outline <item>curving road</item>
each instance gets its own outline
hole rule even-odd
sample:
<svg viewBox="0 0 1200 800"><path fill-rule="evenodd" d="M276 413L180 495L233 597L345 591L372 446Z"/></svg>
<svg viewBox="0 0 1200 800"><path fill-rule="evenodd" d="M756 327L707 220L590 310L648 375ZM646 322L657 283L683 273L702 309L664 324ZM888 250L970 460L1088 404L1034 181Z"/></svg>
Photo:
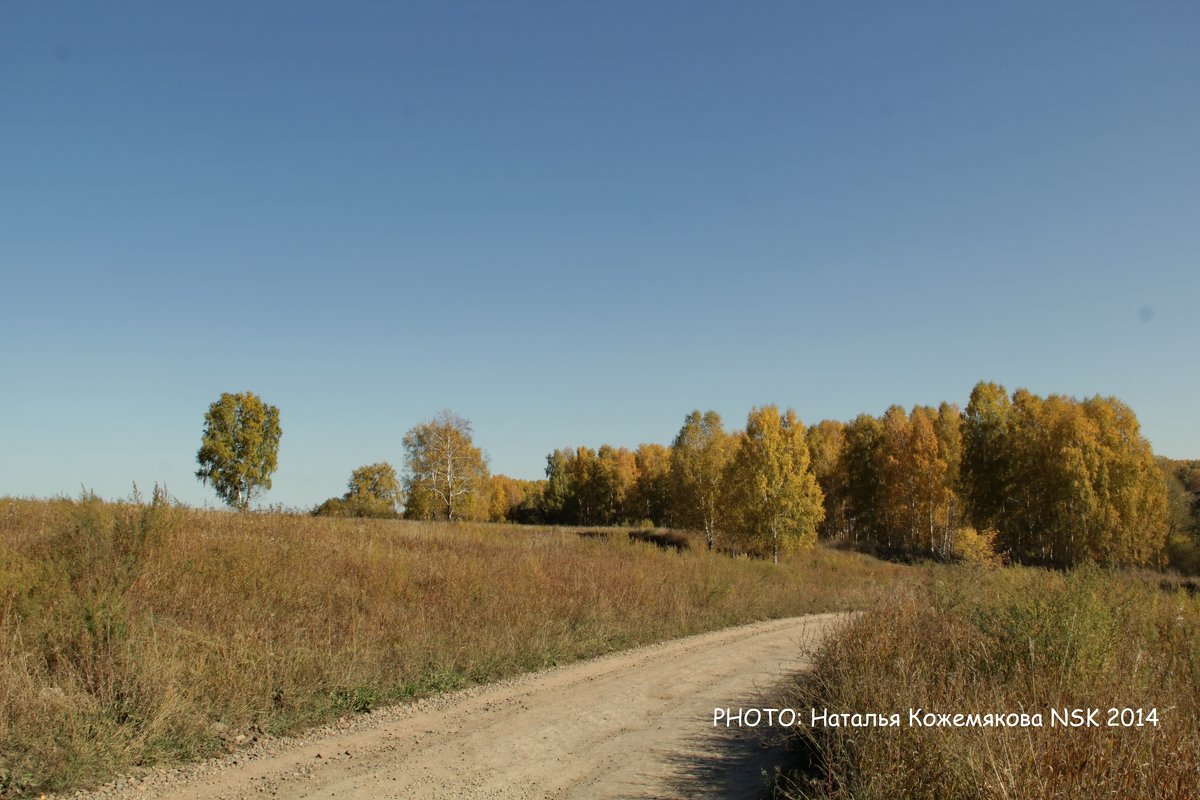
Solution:
<svg viewBox="0 0 1200 800"><path fill-rule="evenodd" d="M187 800L253 798L365 800L379 798L575 798L757 797L779 754L761 745L761 729L713 728L713 708L764 705L771 686L808 666L806 660L844 616L827 614L758 623L623 652L358 717L291 739L274 740L222 760L184 769L162 770L105 787L98 795L115 800L142 798L183 798Z"/></svg>

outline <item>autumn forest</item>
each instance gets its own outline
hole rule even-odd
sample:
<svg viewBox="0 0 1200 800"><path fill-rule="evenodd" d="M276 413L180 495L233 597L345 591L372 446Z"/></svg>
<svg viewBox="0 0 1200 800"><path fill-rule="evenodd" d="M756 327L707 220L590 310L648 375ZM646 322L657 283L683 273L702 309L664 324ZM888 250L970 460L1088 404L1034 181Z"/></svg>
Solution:
<svg viewBox="0 0 1200 800"><path fill-rule="evenodd" d="M863 413L849 421L823 420L806 427L793 411L767 406L751 410L742 429L729 429L715 411L689 413L670 445L640 444L635 450L607 445L566 447L547 454L544 480L530 481L489 474L483 452L472 444L470 423L448 411L413 429L405 439L404 477L387 463L364 466L352 474L346 494L319 505L316 515L456 519L533 524L686 528L703 531L709 548L778 558L780 551L810 545L819 539L895 556L981 562L1004 560L1059 567L1088 562L1114 566L1175 566L1190 572L1196 568L1196 494L1200 485L1198 464L1155 458L1132 410L1116 398L1041 397L1021 388L1011 394L1001 385L983 382L974 387L965 410L949 403L906 410L894 405L878 417Z"/></svg>

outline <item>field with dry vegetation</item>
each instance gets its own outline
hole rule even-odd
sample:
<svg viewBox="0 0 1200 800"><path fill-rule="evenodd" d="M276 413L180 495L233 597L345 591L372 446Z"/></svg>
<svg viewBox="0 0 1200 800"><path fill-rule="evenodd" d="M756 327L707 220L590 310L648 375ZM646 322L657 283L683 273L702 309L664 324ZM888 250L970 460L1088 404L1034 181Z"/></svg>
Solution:
<svg viewBox="0 0 1200 800"><path fill-rule="evenodd" d="M1085 797L1200 798L1200 601L1185 585L1150 574L1127 574L1083 568L1066 573L1027 568L990 569L934 568L926 585L910 589L862 616L823 649L815 674L803 677L785 702L794 708L823 708L838 712L900 712L903 723L897 727L824 727L803 731L795 740L803 767L781 786L781 796L833 798L1070 798ZM1042 713L1044 727L909 727L910 707L937 713ZM1099 727L1052 727L1051 709L1099 709ZM1143 710L1142 726L1136 713L1118 714L1111 728L1109 708ZM1149 724L1149 710L1155 709L1157 724Z"/></svg>
<svg viewBox="0 0 1200 800"><path fill-rule="evenodd" d="M152 502L0 500L0 798L93 784L133 766L214 755L263 733L280 733L376 706L663 639L774 617L867 606L915 571L862 556L818 547L797 553L780 565L707 553L688 536L571 529L321 518L282 514L238 514L181 508L158 497Z"/></svg>

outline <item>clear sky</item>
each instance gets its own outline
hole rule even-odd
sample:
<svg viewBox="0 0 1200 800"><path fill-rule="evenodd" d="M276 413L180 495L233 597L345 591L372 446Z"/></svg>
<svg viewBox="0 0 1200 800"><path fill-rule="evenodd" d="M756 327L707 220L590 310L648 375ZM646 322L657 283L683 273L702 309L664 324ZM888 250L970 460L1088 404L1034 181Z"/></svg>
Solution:
<svg viewBox="0 0 1200 800"><path fill-rule="evenodd" d="M77 495L82 484L110 498L160 481L185 502L216 502L193 476L205 408L224 391L252 390L280 408L284 434L270 502L305 507L342 492L353 467L383 459L401 465L403 432L446 406L471 420L496 472L541 478L545 454L558 446L669 442L691 408L714 408L737 426L753 404L792 405L806 422L946 400L962 403L980 378L1046 393L1117 395L1133 407L1158 453L1200 458L1198 332L1200 287L1200 10L1194 2L778 2L80 3L10 1L0 8L0 495Z"/></svg>

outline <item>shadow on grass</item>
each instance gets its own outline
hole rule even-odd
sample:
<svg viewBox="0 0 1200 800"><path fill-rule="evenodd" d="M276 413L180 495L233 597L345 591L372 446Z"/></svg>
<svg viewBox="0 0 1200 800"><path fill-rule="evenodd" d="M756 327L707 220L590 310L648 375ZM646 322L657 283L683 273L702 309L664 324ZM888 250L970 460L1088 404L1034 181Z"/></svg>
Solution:
<svg viewBox="0 0 1200 800"><path fill-rule="evenodd" d="M617 540L625 538L631 541L652 544L664 550L670 549L678 551L692 550L692 536L682 531L651 529L642 529L604 528L602 529L581 529L575 531L576 535L586 539Z"/></svg>
<svg viewBox="0 0 1200 800"><path fill-rule="evenodd" d="M662 549L673 549L678 551L690 550L691 544L688 536L684 533L672 531L646 530L633 530L628 533L629 540L652 544Z"/></svg>

